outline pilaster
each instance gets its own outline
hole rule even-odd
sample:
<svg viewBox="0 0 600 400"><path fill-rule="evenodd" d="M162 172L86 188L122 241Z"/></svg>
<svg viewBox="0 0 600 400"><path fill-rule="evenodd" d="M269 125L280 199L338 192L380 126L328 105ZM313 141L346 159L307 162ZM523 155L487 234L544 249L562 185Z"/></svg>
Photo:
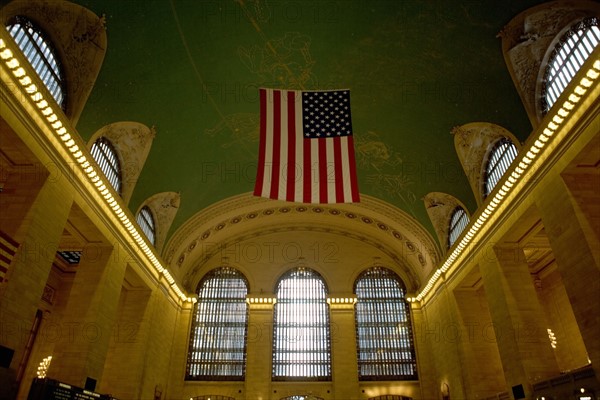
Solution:
<svg viewBox="0 0 600 400"><path fill-rule="evenodd" d="M108 393L120 399L137 398L139 394L139 387L143 377L143 369L147 342L150 330L149 301L152 292L148 289L127 290L123 288L120 295L118 311L118 317L112 331L109 345L109 349L104 367L103 379L97 392Z"/></svg>
<svg viewBox="0 0 600 400"><path fill-rule="evenodd" d="M248 329L245 391L246 399L268 399L272 397L270 393L272 374L272 361L270 357L272 353L273 311L275 300L274 296L270 296L261 294L260 296L248 295L249 312L248 321Z"/></svg>
<svg viewBox="0 0 600 400"><path fill-rule="evenodd" d="M3 283L4 287L0 299L0 344L15 351L9 368L16 371L22 361L30 330L52 266L63 230L68 217L73 199L70 194L61 184L62 180L46 180L36 197L20 228L23 234L21 243L10 266L8 281Z"/></svg>
<svg viewBox="0 0 600 400"><path fill-rule="evenodd" d="M358 399L359 394L356 334L354 307L357 297L353 294L343 296L329 297L328 302L330 306L331 345L334 398L342 399Z"/></svg>
<svg viewBox="0 0 600 400"><path fill-rule="evenodd" d="M600 291L600 247L598 239L585 216L570 191L561 177L557 176L549 185L546 195L537 199L537 203L544 226L569 300L587 350L588 356L597 373L600 372L600 304L598 298Z"/></svg>
<svg viewBox="0 0 600 400"><path fill-rule="evenodd" d="M57 380L84 388L87 376L100 383L111 337L116 321L119 298L124 277L126 264L125 260L113 256L113 247L108 245L88 245L84 250L74 279L69 300L61 324L62 333L57 342L48 375Z"/></svg>
<svg viewBox="0 0 600 400"><path fill-rule="evenodd" d="M531 384L558 375L559 371L550 343L547 332L547 324L521 247L505 245L507 246L497 246L480 260L480 269L493 325L507 385L507 391L512 394L514 386L522 385L526 398L532 395Z"/></svg>

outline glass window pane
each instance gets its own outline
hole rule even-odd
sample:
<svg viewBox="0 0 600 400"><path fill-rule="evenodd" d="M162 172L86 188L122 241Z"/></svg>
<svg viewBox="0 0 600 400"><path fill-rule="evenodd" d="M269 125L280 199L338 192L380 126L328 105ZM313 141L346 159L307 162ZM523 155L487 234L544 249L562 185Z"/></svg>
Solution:
<svg viewBox="0 0 600 400"><path fill-rule="evenodd" d="M598 29L598 19L594 17L588 18L574 25L562 36L549 59L548 64L545 71L542 101L543 112L547 113L570 82L574 75L584 63L598 43L596 36Z"/></svg>
<svg viewBox="0 0 600 400"><path fill-rule="evenodd" d="M509 168L512 162L517 157L517 150L515 145L507 138L501 138L494 146L490 152L485 170L484 183L484 196L488 196L492 191L496 185L501 179L504 174Z"/></svg>
<svg viewBox="0 0 600 400"><path fill-rule="evenodd" d="M121 194L121 183L122 181L120 163L115 149L110 141L104 137L100 137L92 146L90 152L100 168L110 183L117 193Z"/></svg>
<svg viewBox="0 0 600 400"><path fill-rule="evenodd" d="M144 206L137 215L136 219L140 227L150 242L155 246L155 225L153 216L151 211L148 206Z"/></svg>
<svg viewBox="0 0 600 400"><path fill-rule="evenodd" d="M276 292L277 299L274 309L273 360L272 380L331 380L331 369L329 315L329 310L327 302L327 289L325 283L319 274L311 269L300 267L288 272L279 281Z"/></svg>
<svg viewBox="0 0 600 400"><path fill-rule="evenodd" d="M355 293L357 297L357 302L355 306L359 376L359 380L417 380L416 360L412 334L412 329L410 317L410 306L405 299L405 288L400 278L391 270L381 267L373 267L363 272L355 282Z"/></svg>
<svg viewBox="0 0 600 400"><path fill-rule="evenodd" d="M38 27L34 25L31 21L22 16L17 16L6 28L43 82L46 87L57 103L62 107L64 102L64 77L62 71L57 62L57 59L48 40Z"/></svg>
<svg viewBox="0 0 600 400"><path fill-rule="evenodd" d="M245 376L247 324L248 312L246 298L248 291L247 279L238 271L229 267L221 267L210 272L203 278L198 287L198 301L195 306L189 345L186 380L243 380Z"/></svg>
<svg viewBox="0 0 600 400"><path fill-rule="evenodd" d="M468 224L469 220L468 216L465 210L461 207L457 207L453 212L450 219L450 222L448 238L448 247L450 247L454 244L456 240L461 234Z"/></svg>

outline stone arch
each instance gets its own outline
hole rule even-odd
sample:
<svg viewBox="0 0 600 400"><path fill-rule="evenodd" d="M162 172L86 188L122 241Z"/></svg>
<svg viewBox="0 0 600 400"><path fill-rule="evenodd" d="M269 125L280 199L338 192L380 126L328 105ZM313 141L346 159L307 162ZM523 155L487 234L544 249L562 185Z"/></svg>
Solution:
<svg viewBox="0 0 600 400"><path fill-rule="evenodd" d="M428 214L438 238L441 247L443 252L446 253L448 249L449 231L449 222L453 212L457 207L461 207L466 212L468 217L470 218L470 214L467 208L460 200L449 194L440 192L431 192L426 195L423 200Z"/></svg>
<svg viewBox="0 0 600 400"><path fill-rule="evenodd" d="M175 192L164 192L155 194L144 201L138 208L136 212L136 216L145 205L151 210L155 225L155 247L159 253L162 251L168 232L179 208L180 202L180 194Z"/></svg>
<svg viewBox="0 0 600 400"><path fill-rule="evenodd" d="M35 23L47 36L60 60L65 79L66 99L64 106L65 115L76 125L94 85L102 64L107 49L107 38L105 28L105 18L97 16L87 9L79 5L65 1L20 0L9 3L0 10L2 22L5 26L17 16L23 16Z"/></svg>
<svg viewBox="0 0 600 400"><path fill-rule="evenodd" d="M129 203L139 176L147 158L156 133L154 129L138 122L126 121L121 122L116 122L105 126L92 135L88 142L88 149L90 149L93 143L100 137L104 137L108 139L114 147L117 153L121 165L122 181L121 196L126 205Z"/></svg>
<svg viewBox="0 0 600 400"><path fill-rule="evenodd" d="M502 41L502 49L506 64L533 127L537 128L543 116L541 104L541 86L549 56L560 37L572 24L587 17L600 15L600 4L594 1L582 0L561 0L546 3L533 7L520 13L507 24L498 35Z"/></svg>
<svg viewBox="0 0 600 400"><path fill-rule="evenodd" d="M521 144L517 138L510 132L504 128L495 124L484 122L473 122L454 128L452 131L456 151L476 199L478 207L482 204L485 198L484 187L483 183L485 172L486 161L490 151L498 140L505 138L509 139L516 147L519 152L521 148Z"/></svg>

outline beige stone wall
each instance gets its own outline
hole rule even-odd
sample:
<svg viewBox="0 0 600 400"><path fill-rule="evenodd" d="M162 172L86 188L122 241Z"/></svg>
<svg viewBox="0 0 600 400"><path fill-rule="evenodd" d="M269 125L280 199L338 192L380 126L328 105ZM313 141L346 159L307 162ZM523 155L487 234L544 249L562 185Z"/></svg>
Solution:
<svg viewBox="0 0 600 400"><path fill-rule="evenodd" d="M109 348L104 366L103 379L99 391L103 393L110 393L120 399L138 398L140 394L139 383L143 378L145 355L150 329L150 309L149 304L151 295L151 291L147 289L128 289L122 287L119 300L117 321L112 330Z"/></svg>
<svg viewBox="0 0 600 400"><path fill-rule="evenodd" d="M457 327L456 331L464 361L463 368L463 374L466 388L467 398L484 398L504 391L503 371L497 344L497 340L487 301L484 287L473 290L454 290L454 297L458 312Z"/></svg>
<svg viewBox="0 0 600 400"><path fill-rule="evenodd" d="M585 345L582 338L565 288L559 272L555 269L541 280L541 286L538 290L538 294L545 313L547 317L548 327L555 334L557 343L554 351L560 371L570 371L585 366L588 362L588 357Z"/></svg>
<svg viewBox="0 0 600 400"><path fill-rule="evenodd" d="M429 382L428 387L424 388L430 395L439 396L439 389L442 384L447 384L451 389L452 395L458 398L466 398L466 390L462 372L465 362L461 353L460 332L461 328L458 323L456 306L452 298L452 293L443 285L431 300L423 308L423 316L421 324L415 327L415 334L420 347L426 347L430 353L433 367L428 370L431 376L421 377Z"/></svg>

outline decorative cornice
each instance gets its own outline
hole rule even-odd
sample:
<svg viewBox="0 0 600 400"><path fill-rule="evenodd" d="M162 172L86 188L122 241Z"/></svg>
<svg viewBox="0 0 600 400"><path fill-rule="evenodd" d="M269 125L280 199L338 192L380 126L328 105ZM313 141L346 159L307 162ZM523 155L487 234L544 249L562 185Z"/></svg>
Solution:
<svg viewBox="0 0 600 400"><path fill-rule="evenodd" d="M577 73L548 114L530 136L514 161L474 216L458 241L454 244L443 263L434 273L418 295L407 300L423 302L435 295L436 288L441 287L441 282L454 279L466 260L475 258L480 250L486 247L493 235L518 206L533 190L536 186L559 161L565 162L563 154L569 149L593 118L598 118L598 98L600 91L600 49L596 48Z"/></svg>
<svg viewBox="0 0 600 400"><path fill-rule="evenodd" d="M14 115L24 116L23 121L29 128L22 138L42 148L42 153L53 160L62 171L74 188L86 201L127 252L132 256L139 268L140 274L144 274L160 283L158 288L166 293L168 298L178 303L196 300L183 293L171 274L147 243L132 222L134 218L113 189L102 177L100 170L91 163L92 156L85 148L85 144L71 123L54 100L35 71L26 59L7 31L0 31L0 97Z"/></svg>

